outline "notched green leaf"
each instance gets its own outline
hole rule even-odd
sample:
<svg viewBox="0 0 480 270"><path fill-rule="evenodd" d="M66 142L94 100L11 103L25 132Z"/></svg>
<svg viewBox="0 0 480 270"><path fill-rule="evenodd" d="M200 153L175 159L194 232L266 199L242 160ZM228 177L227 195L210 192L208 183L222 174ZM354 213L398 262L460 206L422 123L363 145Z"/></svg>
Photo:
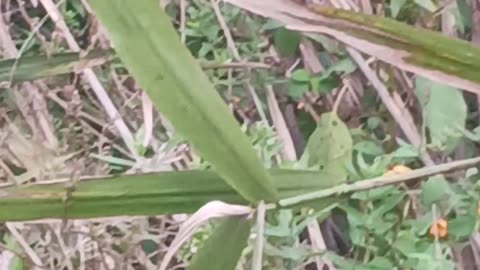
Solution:
<svg viewBox="0 0 480 270"><path fill-rule="evenodd" d="M338 176L337 184L345 181L347 175L346 166L351 160L352 156L352 139L349 130L343 121L334 113L326 113L321 116L316 129L310 137L307 144L305 151L301 158L301 163L306 165L308 167L317 169L321 171L328 172Z"/></svg>
<svg viewBox="0 0 480 270"><path fill-rule="evenodd" d="M428 128L432 146L440 150L447 151L452 151L458 143L460 138L463 136L467 117L467 107L461 91L455 88L426 79L418 76L415 81L416 85L415 93L424 111L426 125Z"/></svg>

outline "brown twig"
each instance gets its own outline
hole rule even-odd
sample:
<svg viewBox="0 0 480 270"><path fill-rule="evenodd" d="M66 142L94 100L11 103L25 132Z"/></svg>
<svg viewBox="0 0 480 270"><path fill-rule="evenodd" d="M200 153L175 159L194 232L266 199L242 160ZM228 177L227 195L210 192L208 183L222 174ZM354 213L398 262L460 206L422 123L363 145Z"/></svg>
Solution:
<svg viewBox="0 0 480 270"><path fill-rule="evenodd" d="M134 145L134 138L128 127L123 120L117 109L110 98L94 72L89 68L83 70L83 74L86 80L90 85L93 91L105 110L113 124L134 158L139 158ZM69 48L74 51L80 51L80 48L73 35L67 26L54 3L50 0L41 0L41 2L48 14L48 15L63 34Z"/></svg>

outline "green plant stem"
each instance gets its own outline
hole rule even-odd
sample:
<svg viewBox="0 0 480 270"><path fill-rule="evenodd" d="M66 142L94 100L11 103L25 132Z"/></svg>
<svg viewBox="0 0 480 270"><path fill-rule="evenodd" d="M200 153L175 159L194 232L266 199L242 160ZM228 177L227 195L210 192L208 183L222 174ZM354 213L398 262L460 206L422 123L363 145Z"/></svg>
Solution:
<svg viewBox="0 0 480 270"><path fill-rule="evenodd" d="M265 205L263 201L261 201L258 206L257 209L257 216L256 229L257 227L254 252L252 262L252 270L261 270L262 268L262 263L264 243L265 220L265 215L266 209Z"/></svg>
<svg viewBox="0 0 480 270"><path fill-rule="evenodd" d="M360 191L367 190L389 185L392 185L430 176L449 172L450 171L465 169L480 163L480 157L467 159L433 166L431 166L419 169L399 175L389 176L383 176L367 180L360 181L352 184L344 184L318 191L281 200L277 203L281 207L291 207L299 204L312 202L316 200L333 196L339 196L343 194L347 194Z"/></svg>

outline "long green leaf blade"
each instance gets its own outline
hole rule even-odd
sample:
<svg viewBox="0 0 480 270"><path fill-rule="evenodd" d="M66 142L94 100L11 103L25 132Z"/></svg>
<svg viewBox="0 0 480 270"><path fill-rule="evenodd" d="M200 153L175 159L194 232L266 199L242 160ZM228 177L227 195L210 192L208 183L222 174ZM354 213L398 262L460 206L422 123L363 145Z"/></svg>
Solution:
<svg viewBox="0 0 480 270"><path fill-rule="evenodd" d="M17 221L50 218L87 218L104 217L124 215L129 216L156 215L182 213L193 213L205 204L213 200L220 200L226 203L235 204L245 204L249 203L243 198L213 171L194 171L168 172L134 175L123 175L100 178L90 178L81 180L76 184L75 189L67 198L66 182L51 184L41 184L29 186L13 187L0 189L0 221ZM286 198L300 195L309 191L318 190L334 186L336 182L336 175L323 174L315 171L283 170L276 169L269 171L281 198Z"/></svg>
<svg viewBox="0 0 480 270"><path fill-rule="evenodd" d="M91 52L88 54L83 56L79 53L64 53L47 56L25 56L18 59L5 59L0 61L0 81L5 81L18 82L38 79L45 77L81 71L82 69L89 68L100 65L110 60L114 57L113 51L108 50L106 51L101 50Z"/></svg>
<svg viewBox="0 0 480 270"><path fill-rule="evenodd" d="M261 200L274 201L277 195L270 178L258 159L245 134L242 133L227 107L197 63L181 42L168 17L159 6L158 1L150 0L139 1L119 0L96 0L90 2L97 16L106 28L118 54L138 83L148 94L158 110L164 113L174 125L175 129L188 139L201 156L210 162L221 176L244 197L252 203Z"/></svg>
<svg viewBox="0 0 480 270"><path fill-rule="evenodd" d="M250 222L244 218L234 217L230 217L223 219L214 232L207 240L203 246L194 257L191 264L186 270L234 270L237 264L243 250L247 245L247 241L250 230Z"/></svg>

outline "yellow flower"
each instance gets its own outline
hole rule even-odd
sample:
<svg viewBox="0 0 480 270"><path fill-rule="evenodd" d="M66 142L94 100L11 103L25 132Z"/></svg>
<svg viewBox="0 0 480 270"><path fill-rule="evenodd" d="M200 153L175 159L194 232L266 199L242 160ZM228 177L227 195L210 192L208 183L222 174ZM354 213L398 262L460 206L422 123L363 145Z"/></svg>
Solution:
<svg viewBox="0 0 480 270"><path fill-rule="evenodd" d="M394 166L392 170L398 174L404 173L407 172L412 171L409 167L402 165L397 165L395 166Z"/></svg>
<svg viewBox="0 0 480 270"><path fill-rule="evenodd" d="M403 165L396 165L385 173L384 176L389 176L401 174L407 172L412 170L408 167Z"/></svg>
<svg viewBox="0 0 480 270"><path fill-rule="evenodd" d="M395 171L391 170L390 170L386 172L385 171L384 176L392 176L397 174Z"/></svg>
<svg viewBox="0 0 480 270"><path fill-rule="evenodd" d="M439 239L446 237L448 233L448 226L447 221L441 218L431 225L429 232L429 233L431 236L441 238Z"/></svg>

